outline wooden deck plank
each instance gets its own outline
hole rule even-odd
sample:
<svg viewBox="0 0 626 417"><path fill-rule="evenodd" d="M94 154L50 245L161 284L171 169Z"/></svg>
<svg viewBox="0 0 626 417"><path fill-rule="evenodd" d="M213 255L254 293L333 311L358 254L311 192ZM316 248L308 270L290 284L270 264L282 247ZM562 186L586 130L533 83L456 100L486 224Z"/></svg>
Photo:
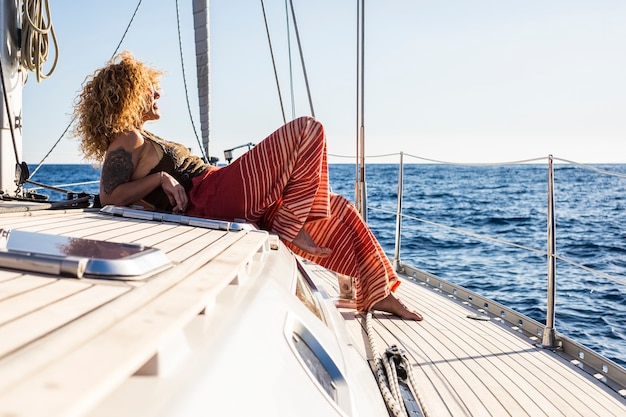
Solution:
<svg viewBox="0 0 626 417"><path fill-rule="evenodd" d="M490 335L482 336L475 330L466 331L462 337L465 341L473 338L482 339L483 349L486 355L496 355L494 359L489 361L489 366L494 367L502 361L512 365L523 363L522 367L517 368L516 375L525 375L528 383L522 382L527 387L539 387L528 394L533 398L543 400L538 402L545 410L549 414L554 411L546 407L555 407L566 415L579 415L583 416L598 415L612 415L605 407L603 398L607 398L609 390L605 387L599 390L597 384L589 375L580 373L578 369L574 368L563 362L561 358L543 349L538 348L529 340L509 331L502 332L494 323L469 320L465 317L466 311L445 316L445 312L441 311L437 315L432 315L435 320L439 317L446 317L455 331L449 333L447 343L454 345L456 341L449 338L458 338L459 330L478 326L491 331ZM520 389L520 378L517 378L514 386L516 390ZM433 333L435 339L442 336ZM492 347L495 345L499 346L499 350ZM439 299L438 293L432 292ZM461 324L461 320L468 323Z"/></svg>
<svg viewBox="0 0 626 417"><path fill-rule="evenodd" d="M166 252L175 245L168 245L168 242L173 239L176 240L186 233L187 233L188 229L179 227L179 226L171 224L162 224L159 228L146 230L148 233L144 236L136 236L132 243L140 243L147 246L158 247Z"/></svg>
<svg viewBox="0 0 626 417"><path fill-rule="evenodd" d="M0 283L3 282L12 280L22 275L22 272L8 269L1 269L0 272Z"/></svg>
<svg viewBox="0 0 626 417"><path fill-rule="evenodd" d="M133 230L140 230L142 226L142 222L121 222L108 216L95 213L90 213L70 220L67 216L62 218L53 225L41 224L37 226L37 230L46 233L65 235L80 238L92 238L96 236L101 240L107 240L109 234L119 234L121 230L128 228L129 232ZM122 223L124 227L119 227Z"/></svg>
<svg viewBox="0 0 626 417"><path fill-rule="evenodd" d="M90 224L89 228L83 229L83 228L72 231L70 236L111 241L117 241L121 236L132 235L136 235L137 237L146 236L161 224L155 223L151 224L139 221L134 222L128 221L120 221L120 219L112 219L111 216L96 215L92 218L86 218L85 224ZM94 228L93 223L99 225Z"/></svg>
<svg viewBox="0 0 626 417"><path fill-rule="evenodd" d="M550 415L550 411L542 410L533 403L528 396L521 392L516 393L509 391L512 381L503 373L493 367L493 356L486 357L484 352L479 349L472 349L465 344L462 338L454 331L449 331L444 331L425 332L424 338L437 341L432 348L440 350L444 349L442 345L447 346L451 355L446 360L450 362L453 367L462 362L472 374L480 378L488 392L478 394L482 401L489 404L488 409L494 415L506 414L507 411L520 416L527 415L531 416ZM390 331L401 332L404 325L400 323ZM451 338L453 334L459 338L455 340ZM417 345L422 346L413 339L410 340ZM428 365L437 366L434 362ZM416 362L420 367L423 363ZM506 406L506 411L500 410ZM468 381L471 385L473 381Z"/></svg>
<svg viewBox="0 0 626 417"><path fill-rule="evenodd" d="M583 401L579 398L585 396L584 391L591 388L580 388L587 384L581 385L580 376L577 371L554 355L549 355L546 351L532 347L524 351L514 352L508 348L512 343L501 337L496 332L485 334L485 339L490 342L483 347L494 355L493 366L504 368L506 374L513 374L524 378L517 378L514 382L518 388L530 393L535 398L551 396L554 403L556 398L561 398L559 405L559 410L565 410L573 408L583 415L591 415L595 412L599 415L603 415L602 411L604 407L602 399L604 391L593 396L593 400ZM545 381L555 381L559 381L559 389L555 390ZM467 334L468 340L477 336ZM559 393L567 392L566 396ZM590 378L585 374L585 380ZM548 404L544 400L542 404Z"/></svg>
<svg viewBox="0 0 626 417"><path fill-rule="evenodd" d="M596 381L588 375L580 371L547 350L538 348L528 339L519 337L514 333L507 331L503 334L495 323L468 320L463 314L455 314L450 317L451 326L455 326L458 330L451 334L459 340L457 345L471 340L475 346L481 346L481 350L487 355L495 355L491 365L497 366L505 362L514 366L522 363L524 367L517 367L516 372L518 376L526 369L529 381L528 386L543 387L539 392L533 393L533 397L537 397L542 393L551 392L552 402L561 397L559 408L563 410L573 409L567 415L573 415L574 410L583 415L608 415L611 411L605 408L606 398L611 395L608 389L598 390ZM598 391L588 400L581 400L590 389ZM549 386L545 381L558 381L558 389ZM465 333L461 336L463 341L458 339L459 333ZM516 382L519 386L521 380L517 378Z"/></svg>
<svg viewBox="0 0 626 417"><path fill-rule="evenodd" d="M445 352L445 361L454 367L459 367L461 363L473 374L478 376L490 393L477 393L482 401L488 404L489 412L493 415L501 415L502 411L498 409L506 404L506 409L514 415L523 416L559 415L555 407L541 408L531 400L531 396L537 392L528 394L521 390L509 390L515 383L503 372L494 367L494 360L498 360L497 355L490 355L482 349L472 349L464 341L463 334L459 335L458 329L442 329L438 322L430 326L423 322L425 328L415 333L423 335L408 336L410 329L404 329L404 323L399 323L395 329L389 330L398 333L406 332L408 337L401 339L402 344L412 355L423 352L423 345L429 341L433 341L432 349ZM416 367L428 366L436 368L440 366L440 360L436 360L425 361L415 358ZM464 397L464 387L455 385L459 397ZM417 346L420 351L411 351ZM468 384L472 386L472 381L468 381ZM386 326L382 322L380 326ZM426 340L423 343L420 339Z"/></svg>
<svg viewBox="0 0 626 417"><path fill-rule="evenodd" d="M238 245L230 246L211 261L211 274L201 269L195 272L129 315L122 316L114 324L85 343L78 346L68 354L62 356L21 383L13 384L11 388L0 395L0 402L3 411L8 412L19 410L21 416L60 415L75 414L89 409L123 380L130 376L153 354L160 343L203 309L210 298L215 296L220 288L227 285L264 244L268 236L261 233L238 233L241 239ZM38 398L37 402L28 401L29 396ZM68 369L74 369L72 373L68 375Z"/></svg>
<svg viewBox="0 0 626 417"><path fill-rule="evenodd" d="M548 416L615 416L626 415L626 402L610 389L550 351L536 347L535 342L515 331L508 325L495 320L483 321L468 319L467 314L477 312L435 289L423 285L408 283L399 287L397 294L405 304L423 314L426 320L420 323L408 322L382 314L375 314L374 326L380 350L394 343L406 351L407 356L414 365L413 372L429 412L439 416L479 415ZM363 342L361 353L364 358L371 359L365 331L365 319L351 310L342 310L355 340ZM330 297L336 297L338 292L337 278L320 268L312 266Z"/></svg>
<svg viewBox="0 0 626 417"><path fill-rule="evenodd" d="M135 282L131 285L137 288L89 313L86 317L69 323L50 334L43 336L19 350L0 358L0 391L43 366L52 358L60 357L114 324L119 318L129 314L150 300L168 290L189 275L208 263L230 245L246 236L247 232L231 233L216 240L215 234L208 238L188 241L188 248L193 250L181 251L180 263L171 268L144 282ZM90 214L74 210L68 217L80 218ZM100 280L81 280L85 282L107 282ZM192 230L192 228L179 226L178 229ZM120 281L112 285L124 285ZM198 235L189 235L190 239ZM25 217L20 212L18 216ZM176 247L182 247L179 242Z"/></svg>
<svg viewBox="0 0 626 417"><path fill-rule="evenodd" d="M176 236L156 246L166 251L169 258L175 261L192 257L203 249L194 244L195 240L201 238L206 239L207 244L212 244L217 242L222 238L226 236L228 232L222 231L216 231L198 228L186 230L185 234ZM228 244L225 241L225 248Z"/></svg>
<svg viewBox="0 0 626 417"><path fill-rule="evenodd" d="M28 313L0 326L0 338L3 342L0 348L0 357L5 355L61 327L129 290L130 289L119 286L87 286L81 291L72 293L51 303L42 306Z"/></svg>
<svg viewBox="0 0 626 417"><path fill-rule="evenodd" d="M34 230L39 230L43 232L53 230L57 227L63 227L76 221L80 224L86 213L80 210L76 210L76 215L69 215L62 212L57 212L53 211L47 212L38 212L36 216L31 213L22 213L9 216L4 215L0 216L0 228L9 229Z"/></svg>
<svg viewBox="0 0 626 417"><path fill-rule="evenodd" d="M482 333L483 344L478 355L490 358L488 363L491 375L497 372L496 364L504 361L508 363L517 363L526 355L534 355L538 349L516 337L510 337L505 345L507 349L500 351L496 351L490 347L496 339L511 336L508 332L504 334L496 332L488 337L484 337L484 329L491 328L493 323L476 321L467 318L467 310L457 304L451 304L447 311L436 306L437 298L429 305L431 320L435 324L434 329L441 328L455 329L447 332L435 331L430 330L428 338L434 340L445 340L446 345L454 346L459 350L454 354L459 358L475 359L468 351L466 341L476 336L480 338ZM533 387L527 396L537 399L543 397L539 402L544 408L543 412L549 415L557 410L567 410L571 408L570 412L574 412L572 406L566 401L557 401L558 397L548 402L541 390L534 389L543 385L541 379L534 377L531 363L527 363L525 367L517 368L517 375L522 375L518 372L525 372L534 382L530 384L523 384L528 388ZM427 297L428 293L419 298L423 302ZM464 346L465 351L458 346ZM431 292L432 295L439 296ZM522 388L516 385L516 388Z"/></svg>
<svg viewBox="0 0 626 417"><path fill-rule="evenodd" d="M0 324L8 322L59 300L81 291L91 285L77 280L56 279L50 278L50 285L46 285L4 300L0 305Z"/></svg>
<svg viewBox="0 0 626 417"><path fill-rule="evenodd" d="M14 222L14 229L45 233L58 233L66 236L122 242L140 243L149 246L157 246L166 252L173 262L180 262L189 256L188 251L193 249L193 253L197 252L191 245L181 246L185 243L202 236L211 234L212 241L216 241L228 232L209 229L184 227L171 223L148 222L143 220L129 219L100 214L96 212L77 212L75 216L61 215L37 216L37 221L33 222L26 220L22 222ZM0 225L3 220L8 222L7 219L0 218Z"/></svg>
<svg viewBox="0 0 626 417"><path fill-rule="evenodd" d="M119 227L120 223L118 220L117 227L106 232L97 234L98 239L103 239L114 242L136 243L140 241L147 246L153 246L157 243L167 242L167 240L185 232L185 229L179 227L175 224L157 223L147 224L140 221L127 221L123 222L124 227ZM146 243L146 241L150 241L152 238L155 243Z"/></svg>
<svg viewBox="0 0 626 417"><path fill-rule="evenodd" d="M411 332L411 328L400 322L396 324L395 320L383 319L380 327L388 329L396 335L400 334L405 336L396 337L391 333L387 333L386 343L395 343L400 340L402 349L408 349L407 354L417 366L435 367L439 369L444 365L456 370L456 374L449 374L448 383L456 392L458 397L467 398L466 394L468 390L474 393L485 408L484 412L493 415L506 415L509 410L520 416L533 414L525 410L513 395L496 379L489 377L490 368L477 363L472 355L461 349L448 337L454 332L449 329L437 329L438 326L428 327ZM417 362L417 358L413 356L416 352L414 347L419 347L420 356L426 356L426 361ZM467 408L474 413L481 414L480 408L470 403L466 403ZM536 415L541 415L535 410ZM506 410L503 404L507 405Z"/></svg>
<svg viewBox="0 0 626 417"><path fill-rule="evenodd" d="M381 340L378 345L380 349L390 345L396 344L412 357L411 363L415 363L414 346L419 346L419 351L422 362L418 365L430 367L445 383L448 390L454 392L457 404L464 414L471 415L492 415L485 403L485 399L489 394L485 387L476 375L472 374L464 362L454 362L451 357L451 352L442 350L440 344L431 344L427 338L423 337L414 340L414 345L406 343L398 344L395 338L387 332L384 326L376 326L377 332L382 334ZM500 407L500 413L507 413ZM387 321L396 319L383 319Z"/></svg>
<svg viewBox="0 0 626 417"><path fill-rule="evenodd" d="M7 298L30 291L35 288L50 284L54 282L54 280L47 277L42 277L26 275L19 273L10 280L0 281L0 301Z"/></svg>

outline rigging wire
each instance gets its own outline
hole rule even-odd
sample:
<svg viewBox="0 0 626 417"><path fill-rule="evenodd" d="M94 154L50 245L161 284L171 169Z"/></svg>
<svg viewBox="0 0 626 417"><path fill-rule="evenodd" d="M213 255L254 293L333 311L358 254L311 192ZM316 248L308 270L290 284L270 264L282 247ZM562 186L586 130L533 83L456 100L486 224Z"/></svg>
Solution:
<svg viewBox="0 0 626 417"><path fill-rule="evenodd" d="M289 71L290 89L291 101L292 119L295 119L296 116L295 105L294 84L293 75L291 39L291 32L289 15L288 6L288 0L285 0L285 11L287 31L287 45L288 53Z"/></svg>
<svg viewBox="0 0 626 417"><path fill-rule="evenodd" d="M286 125L286 119L282 96L279 81L277 70L276 62L274 56L270 34L267 18L264 2L265 1L261 0L261 4L263 15L266 31L270 53L274 72L277 89L279 98L283 121Z"/></svg>
<svg viewBox="0 0 626 417"><path fill-rule="evenodd" d="M41 167L45 161L48 157L53 151L65 135L73 123L75 119L75 116L66 127L65 129L51 148L42 159L33 171L30 176L32 178L37 172Z"/></svg>
<svg viewBox="0 0 626 417"><path fill-rule="evenodd" d="M310 106L311 116L315 117L315 113L314 111L310 88L306 69L300 37L295 14L295 10L293 4L293 0L289 0L296 38L297 40L300 58L306 87L309 104Z"/></svg>
<svg viewBox="0 0 626 417"><path fill-rule="evenodd" d="M110 59L113 59L117 54L122 44L125 39L128 32L132 24L137 13L142 2L142 0L139 0L137 5L125 30L119 42Z"/></svg>
<svg viewBox="0 0 626 417"><path fill-rule="evenodd" d="M179 46L182 74L183 81L185 93L186 102L189 116L193 131L195 136L203 158L205 162L209 162L208 158L202 145L198 135L196 127L194 123L191 109L190 105L187 85L185 72L185 68L183 54L182 40L180 24L179 9L179 5L178 0L176 0L176 11L177 25Z"/></svg>
<svg viewBox="0 0 626 417"><path fill-rule="evenodd" d="M23 21L21 39L21 58L20 63L26 69L35 73L38 82L50 76L54 71L58 62L59 49L54 29L52 22L48 0L43 0L43 6L41 0L26 0L23 9ZM49 38L51 36L55 52L54 60L50 69L45 75L43 72L43 65L48 60L49 46Z"/></svg>
<svg viewBox="0 0 626 417"><path fill-rule="evenodd" d="M33 171L30 176L30 177L34 176L36 172L40 169L43 164L48 157L58 145L63 138L75 120L74 116L65 129L47 153L42 159L37 166ZM117 54L132 24L142 2L142 0L139 0L132 16L121 38L110 59L113 59Z"/></svg>

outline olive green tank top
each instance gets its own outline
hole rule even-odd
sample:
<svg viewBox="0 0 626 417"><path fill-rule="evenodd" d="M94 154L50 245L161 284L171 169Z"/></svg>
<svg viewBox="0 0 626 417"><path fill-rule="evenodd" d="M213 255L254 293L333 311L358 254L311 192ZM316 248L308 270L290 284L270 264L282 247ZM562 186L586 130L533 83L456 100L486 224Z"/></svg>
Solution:
<svg viewBox="0 0 626 417"><path fill-rule="evenodd" d="M181 144L165 140L147 131L143 131L143 138L154 146L156 151L161 157L159 162L150 172L150 174L162 171L166 172L171 175L185 188L186 192L190 191L192 187L192 178L202 174L210 168L210 165L206 163L199 157L191 154L189 149ZM158 210L170 212L173 208L161 187L159 187L142 199L147 203L153 206Z"/></svg>

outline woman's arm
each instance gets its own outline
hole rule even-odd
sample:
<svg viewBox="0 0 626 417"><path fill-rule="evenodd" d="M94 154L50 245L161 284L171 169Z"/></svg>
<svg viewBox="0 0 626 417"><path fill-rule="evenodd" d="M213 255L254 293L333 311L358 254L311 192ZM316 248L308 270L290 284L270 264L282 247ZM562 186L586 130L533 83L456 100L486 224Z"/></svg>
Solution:
<svg viewBox="0 0 626 417"><path fill-rule="evenodd" d="M125 206L137 202L157 188L162 187L170 202L175 212L182 212L186 210L188 201L184 187L171 176L164 172L154 173L140 178L132 179L135 172L135 167L133 161L133 154L122 145L117 148L109 151L104 161L100 181L100 200L103 205L118 205Z"/></svg>

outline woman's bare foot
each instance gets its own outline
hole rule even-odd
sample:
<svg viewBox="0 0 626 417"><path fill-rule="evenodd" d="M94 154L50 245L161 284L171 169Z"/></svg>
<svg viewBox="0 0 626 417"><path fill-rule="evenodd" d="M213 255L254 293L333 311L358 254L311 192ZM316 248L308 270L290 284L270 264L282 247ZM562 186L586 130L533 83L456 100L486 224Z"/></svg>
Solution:
<svg viewBox="0 0 626 417"><path fill-rule="evenodd" d="M325 247L321 247L316 244L308 233L303 226L298 233L291 243L303 251L311 255L315 256L324 257L328 257L332 253L332 249Z"/></svg>
<svg viewBox="0 0 626 417"><path fill-rule="evenodd" d="M374 310L376 310L390 313L407 320L422 321L423 317L419 314L415 312L409 310L394 296L390 293L388 296L376 303L373 307Z"/></svg>

